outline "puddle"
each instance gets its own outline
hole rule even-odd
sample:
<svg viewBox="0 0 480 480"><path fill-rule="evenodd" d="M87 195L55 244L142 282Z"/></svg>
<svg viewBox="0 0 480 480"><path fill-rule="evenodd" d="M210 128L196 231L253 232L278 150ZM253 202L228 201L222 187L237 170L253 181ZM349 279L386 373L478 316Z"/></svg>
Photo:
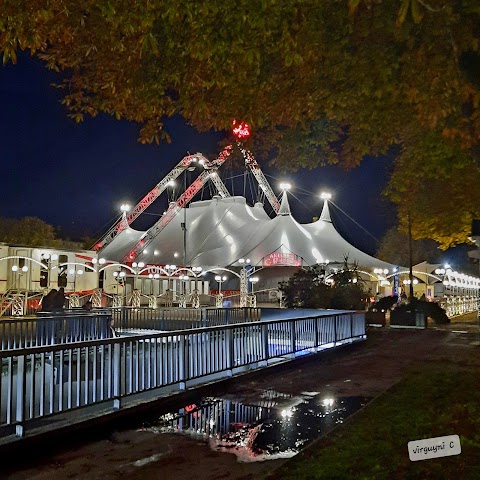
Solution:
<svg viewBox="0 0 480 480"><path fill-rule="evenodd" d="M243 462L268 460L278 458L287 458L295 455L307 444L329 431L367 403L370 398L360 397L343 397L335 398L316 392L304 392L299 396L292 396L273 391L266 391L254 400L242 401L235 399L204 397L195 404L187 405L177 411L163 415L152 425L145 429L158 433L182 433L206 441L213 450L233 453Z"/></svg>

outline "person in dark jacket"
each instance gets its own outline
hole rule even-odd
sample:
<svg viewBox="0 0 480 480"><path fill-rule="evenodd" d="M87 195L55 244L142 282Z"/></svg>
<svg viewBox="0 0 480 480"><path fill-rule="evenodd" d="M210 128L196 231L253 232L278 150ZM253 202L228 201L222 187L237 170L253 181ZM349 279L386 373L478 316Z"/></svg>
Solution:
<svg viewBox="0 0 480 480"><path fill-rule="evenodd" d="M56 294L53 300L52 310L63 310L65 302L66 297L65 296L64 289L65 288L61 287Z"/></svg>
<svg viewBox="0 0 480 480"><path fill-rule="evenodd" d="M57 294L58 293L56 289L52 289L48 294L44 296L41 303L42 303L42 311L46 312L50 312L53 308L54 300Z"/></svg>
<svg viewBox="0 0 480 480"><path fill-rule="evenodd" d="M88 300L82 307L83 310L87 311L91 311L93 307L92 301L90 300Z"/></svg>

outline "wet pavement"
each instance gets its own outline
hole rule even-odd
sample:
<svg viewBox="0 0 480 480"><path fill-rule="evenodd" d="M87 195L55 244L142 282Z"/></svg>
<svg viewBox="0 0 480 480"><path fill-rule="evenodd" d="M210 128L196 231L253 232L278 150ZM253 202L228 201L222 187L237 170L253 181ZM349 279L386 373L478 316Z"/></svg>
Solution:
<svg viewBox="0 0 480 480"><path fill-rule="evenodd" d="M212 450L235 454L240 462L261 461L291 457L297 453L306 445L341 423L350 415L366 404L369 399L364 397L344 397L336 398L317 392L302 392L298 397L269 390L260 393L258 401L245 403L233 398L203 398L197 403L187 405L179 409L160 416L153 425L144 425L144 430L160 434L165 433L178 433L207 442Z"/></svg>
<svg viewBox="0 0 480 480"><path fill-rule="evenodd" d="M103 432L102 437L71 447L66 438L62 450L60 445L45 442L45 452L35 463L25 464L25 455L12 473L4 477L12 480L80 479L84 480L135 479L256 480L273 471L297 451L342 422L370 398L375 397L399 381L404 374L429 358L441 361L457 361L477 347L470 345L469 350L458 344L467 338L471 342L477 340L475 331L468 335L448 331L430 330L410 332L381 329L370 332L367 341L274 367L233 379L221 385L213 385L200 396L190 393L188 399L182 398L163 410L159 408L144 418L138 418L138 428ZM450 330L465 330L458 325Z"/></svg>

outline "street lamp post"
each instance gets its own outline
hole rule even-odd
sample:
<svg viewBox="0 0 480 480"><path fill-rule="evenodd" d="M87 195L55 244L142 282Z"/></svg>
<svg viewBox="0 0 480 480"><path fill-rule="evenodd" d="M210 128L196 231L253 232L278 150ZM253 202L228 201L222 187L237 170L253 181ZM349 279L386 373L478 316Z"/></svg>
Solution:
<svg viewBox="0 0 480 480"><path fill-rule="evenodd" d="M221 291L222 287L222 283L227 280L226 276L215 275L215 279L217 282L219 287L218 294L216 298L216 307L218 308L222 308L223 304L223 295Z"/></svg>
<svg viewBox="0 0 480 480"><path fill-rule="evenodd" d="M227 280L227 278L226 276L222 276L218 275L214 277L217 282L219 287L219 294L221 294L222 284L223 282Z"/></svg>
<svg viewBox="0 0 480 480"><path fill-rule="evenodd" d="M195 287L193 291L192 292L191 298L192 308L197 308L197 310L200 306L200 300L198 284L198 280L200 275L202 271L202 267L196 266L192 267L195 277Z"/></svg>
<svg viewBox="0 0 480 480"><path fill-rule="evenodd" d="M259 281L259 277L255 276L256 277L250 277L249 280L252 286L252 288L251 293L254 294L254 285Z"/></svg>
<svg viewBox="0 0 480 480"><path fill-rule="evenodd" d="M186 290L186 284L185 282L189 279L188 275L181 275L180 274L179 279L181 283L181 288L179 306L181 308L186 308L186 302L187 304L186 297L187 299Z"/></svg>
<svg viewBox="0 0 480 480"><path fill-rule="evenodd" d="M14 265L10 268L15 275L15 281L12 283L16 286L17 292L12 302L12 316L24 316L25 312L27 306L22 294L19 293L21 280L22 275L28 273L28 266L24 265L20 268L18 265ZM26 298L28 294L28 290L26 290L25 294Z"/></svg>
<svg viewBox="0 0 480 480"><path fill-rule="evenodd" d="M251 307L256 307L256 297L254 294L254 285L259 281L259 277L255 276L249 278L249 282L251 283L252 289L251 288L250 302L249 302Z"/></svg>
<svg viewBox="0 0 480 480"><path fill-rule="evenodd" d="M166 265L165 268L168 274L167 282L166 301L166 306L168 307L172 307L173 305L173 280L172 276L176 269L177 269L176 265L172 264L173 265ZM170 289L170 279L172 282L172 289Z"/></svg>
<svg viewBox="0 0 480 480"><path fill-rule="evenodd" d="M114 298L114 304L115 302L117 304L113 306L123 306L125 303L125 285L124 287L125 275L126 275L124 271L116 271L112 273L114 277L118 283L117 289L117 293L116 302ZM121 297L118 293L118 286L122 286L122 294Z"/></svg>

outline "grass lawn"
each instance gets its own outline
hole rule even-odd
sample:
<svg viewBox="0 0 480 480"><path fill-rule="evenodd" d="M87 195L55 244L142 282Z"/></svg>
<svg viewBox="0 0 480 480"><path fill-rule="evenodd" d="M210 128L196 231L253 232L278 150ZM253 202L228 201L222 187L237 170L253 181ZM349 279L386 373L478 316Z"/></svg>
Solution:
<svg viewBox="0 0 480 480"><path fill-rule="evenodd" d="M275 480L350 479L435 479L480 480L480 363L475 360L452 363L447 360L426 362L419 368L410 372L403 380L378 398L336 430L313 444L268 477ZM407 445L409 441L455 434L460 435L461 455L413 462L409 460ZM479 350L471 349L472 356L480 355Z"/></svg>

